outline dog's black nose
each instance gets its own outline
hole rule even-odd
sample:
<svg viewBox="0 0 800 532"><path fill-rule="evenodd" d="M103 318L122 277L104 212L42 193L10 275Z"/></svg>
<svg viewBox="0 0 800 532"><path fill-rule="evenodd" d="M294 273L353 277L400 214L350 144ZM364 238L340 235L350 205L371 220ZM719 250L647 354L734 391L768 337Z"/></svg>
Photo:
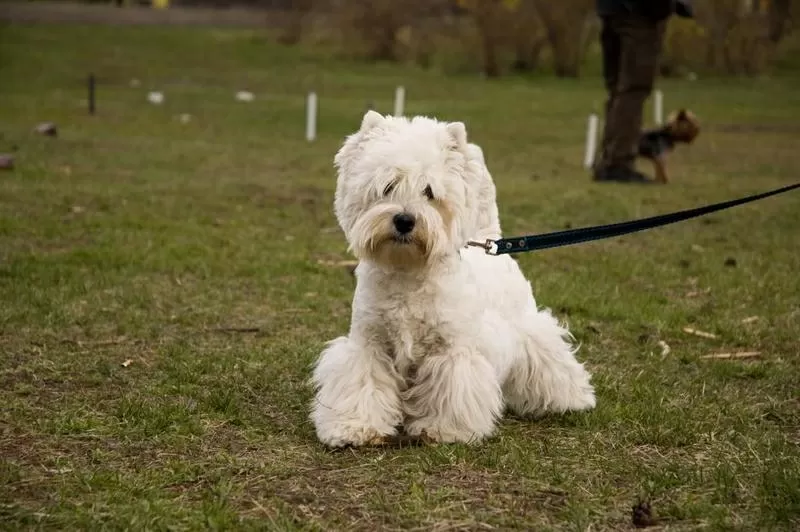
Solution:
<svg viewBox="0 0 800 532"><path fill-rule="evenodd" d="M405 213L397 214L393 217L393 222L396 229L400 234L406 234L412 231L415 225L415 221L414 217L410 215Z"/></svg>

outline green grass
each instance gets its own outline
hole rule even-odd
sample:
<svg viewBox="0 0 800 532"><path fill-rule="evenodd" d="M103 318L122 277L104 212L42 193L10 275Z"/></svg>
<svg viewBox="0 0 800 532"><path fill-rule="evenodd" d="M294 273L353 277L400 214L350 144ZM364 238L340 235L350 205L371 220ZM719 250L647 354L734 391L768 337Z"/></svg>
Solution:
<svg viewBox="0 0 800 532"><path fill-rule="evenodd" d="M289 530L625 529L631 526L631 506L649 499L660 525L673 529L796 529L800 524L800 193L793 193L648 233L518 257L541 303L569 322L596 383L599 404L594 412L532 420L504 419L495 438L481 445L328 452L317 443L307 416L309 367L325 342L347 330L353 281L346 269L319 263L349 258L332 212L333 156L344 136L354 130L369 100L388 113L395 84L407 86L407 112L466 121L471 140L482 144L497 184L504 232L518 234L617 221L727 199L795 182L800 176L800 82L794 79L662 81L667 107L689 106L705 125L697 143L671 157L672 186L645 188L593 184L580 167L586 114L603 100L600 80L508 79L493 81L337 60L317 50L281 48L251 30L9 26L0 31L0 152L16 147L17 169L0 174L0 529L266 529ZM303 140L304 93L311 88L320 94L320 138L311 145ZM98 76L98 114L85 113L85 78L90 70ZM705 360L706 353L759 350L761 357L745 360ZM58 139L37 137L30 129L44 119L59 124ZM144 100L147 88L165 91L166 104L154 107ZM258 96L251 105L234 101L233 92L247 88ZM687 326L716 334L715 340L685 334Z"/></svg>

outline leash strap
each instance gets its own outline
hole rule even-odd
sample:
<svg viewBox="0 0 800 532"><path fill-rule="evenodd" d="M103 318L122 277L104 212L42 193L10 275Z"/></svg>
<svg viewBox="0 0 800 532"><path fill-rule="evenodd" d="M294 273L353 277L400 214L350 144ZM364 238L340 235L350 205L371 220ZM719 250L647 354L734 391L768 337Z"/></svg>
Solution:
<svg viewBox="0 0 800 532"><path fill-rule="evenodd" d="M470 241L468 245L482 247L491 255L498 255L533 251L564 246L629 234L686 220L762 199L800 188L800 182L770 191L737 199L686 210L630 221L599 226L580 228L537 235L533 235L505 238L497 240L487 239L485 243Z"/></svg>

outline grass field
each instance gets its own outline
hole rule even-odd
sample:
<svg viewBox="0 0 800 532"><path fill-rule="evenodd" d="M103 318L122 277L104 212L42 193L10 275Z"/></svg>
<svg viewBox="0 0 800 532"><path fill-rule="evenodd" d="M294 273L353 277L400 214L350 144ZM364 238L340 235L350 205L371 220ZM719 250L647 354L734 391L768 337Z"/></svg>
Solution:
<svg viewBox="0 0 800 532"><path fill-rule="evenodd" d="M579 356L593 372L599 403L594 412L532 420L504 419L495 438L480 445L328 452L317 443L307 416L309 367L325 342L347 331L353 280L346 268L330 264L350 258L332 212L334 181L332 158L344 136L355 129L369 100L388 113L396 84L407 86L407 112L466 122L471 140L482 145L497 184L504 231L510 235L613 222L745 195L800 180L800 79L661 81L667 107L690 106L705 125L696 145L671 157L673 184L665 188L593 184L581 167L586 114L603 101L600 80L562 81L541 77L492 81L332 59L319 50L281 48L250 30L8 26L0 29L0 152L16 150L17 169L0 174L0 529L93 529L458 530L511 529L615 530L631 528L631 506L646 499L663 529L798 529L800 520L800 193L796 192L648 233L518 257L539 301L567 321L582 346ZM319 140L311 145L303 140L304 93L312 88L320 95ZM85 79L90 70L98 76L98 113L86 114ZM48 119L60 125L58 139L35 136L31 128ZM758 351L756 358L734 360L703 358L710 354ZM162 107L145 102L148 89L165 91ZM242 88L257 94L249 105L232 98ZM714 339L685 333L685 326L711 333Z"/></svg>

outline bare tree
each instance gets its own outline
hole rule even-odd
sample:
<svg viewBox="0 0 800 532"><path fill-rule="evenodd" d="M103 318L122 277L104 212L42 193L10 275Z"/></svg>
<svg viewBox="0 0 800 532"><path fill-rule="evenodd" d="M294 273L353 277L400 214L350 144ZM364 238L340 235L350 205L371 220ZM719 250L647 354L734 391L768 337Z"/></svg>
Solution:
<svg viewBox="0 0 800 532"><path fill-rule="evenodd" d="M283 44L290 45L296 44L301 41L309 18L315 6L314 0L292 0L287 7L283 10L286 15L281 33L278 40Z"/></svg>
<svg viewBox="0 0 800 532"><path fill-rule="evenodd" d="M776 44L782 40L791 24L793 12L792 6L793 0L771 0L768 7L769 25L769 39ZM795 4L800 3L795 1Z"/></svg>
<svg viewBox="0 0 800 532"><path fill-rule="evenodd" d="M441 2L437 0L338 0L336 8L342 18L345 28L354 30L368 48L368 54L371 59L394 61L398 60L398 40L401 30L410 26L421 17L425 17L441 8Z"/></svg>
<svg viewBox="0 0 800 532"><path fill-rule="evenodd" d="M562 77L578 77L580 70L580 66L585 50L585 44L590 26L590 22L594 13L595 0L535 0L537 11L544 25L553 58L553 67L557 76Z"/></svg>
<svg viewBox="0 0 800 532"><path fill-rule="evenodd" d="M488 77L496 77L500 75L501 71L499 60L500 49L505 39L507 31L506 24L508 20L504 15L515 8L518 2L514 0L458 0L457 4L468 13L474 23L477 30L480 43L483 73Z"/></svg>
<svg viewBox="0 0 800 532"><path fill-rule="evenodd" d="M511 23L514 53L514 61L512 67L516 72L529 72L538 68L541 55L547 45L547 38L535 4L535 0L521 0L516 10L512 15Z"/></svg>

